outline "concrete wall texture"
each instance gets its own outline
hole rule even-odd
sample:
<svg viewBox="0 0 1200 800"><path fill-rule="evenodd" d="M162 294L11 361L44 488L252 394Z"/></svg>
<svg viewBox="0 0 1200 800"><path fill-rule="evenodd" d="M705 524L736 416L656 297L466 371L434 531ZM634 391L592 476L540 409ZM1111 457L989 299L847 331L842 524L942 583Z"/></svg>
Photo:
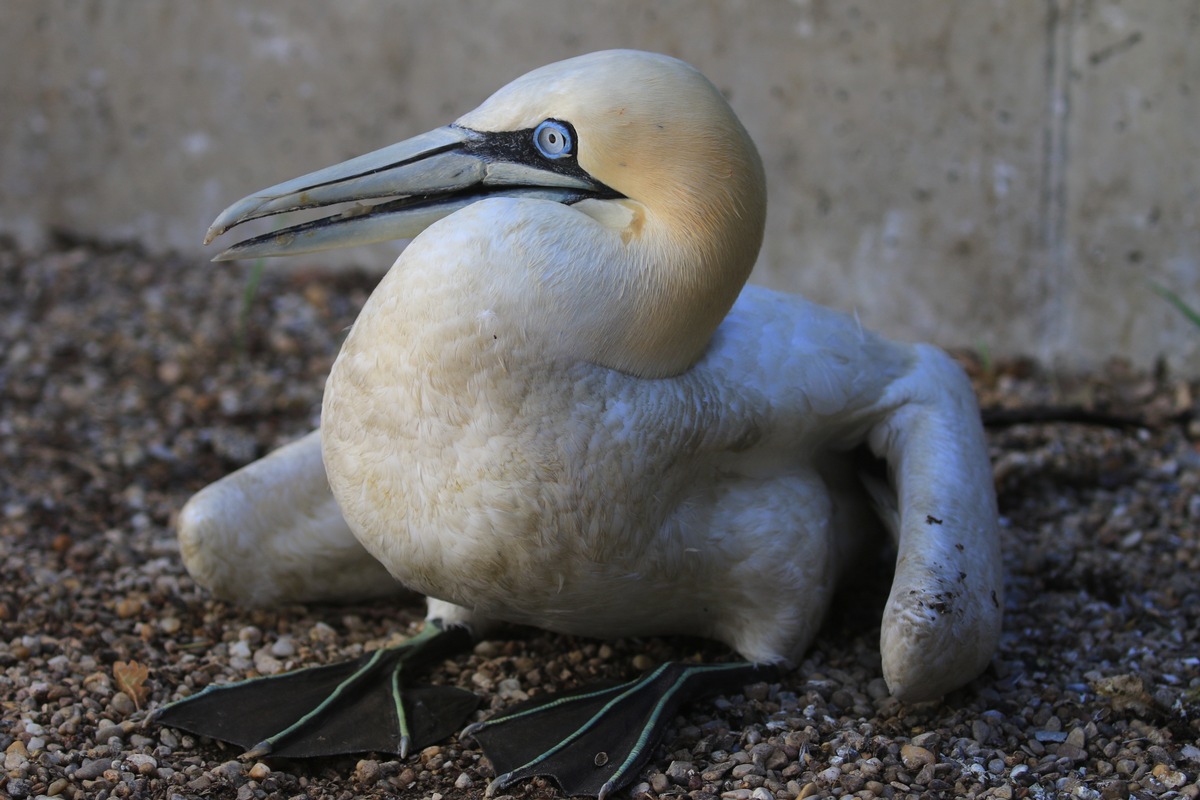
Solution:
<svg viewBox="0 0 1200 800"><path fill-rule="evenodd" d="M1146 367L1162 356L1173 368L1200 375L1200 332L1154 292L1153 281L1200 306L1200 0L1145 2L1062 0L855 2L851 0L609 0L443 0L405 3L364 0L210 0L200 3L16 0L5 5L0 40L0 231L37 248L53 230L98 240L139 242L151 252L178 251L202 263L201 236L217 212L246 193L451 121L510 79L540 64L601 48L629 47L666 52L698 65L727 95L760 147L769 174L770 210L766 241L753 280L858 313L864 323L894 336L1038 357L1069 370L1086 369L1116 354ZM295 260L302 263L390 262L395 247Z"/></svg>

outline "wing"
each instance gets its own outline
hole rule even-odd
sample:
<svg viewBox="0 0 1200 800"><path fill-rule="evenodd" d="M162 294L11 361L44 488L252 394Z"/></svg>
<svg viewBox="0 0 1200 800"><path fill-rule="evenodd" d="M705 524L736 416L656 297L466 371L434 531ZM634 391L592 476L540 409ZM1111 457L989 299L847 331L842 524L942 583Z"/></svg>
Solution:
<svg viewBox="0 0 1200 800"><path fill-rule="evenodd" d="M348 527L329 489L321 454L319 429L210 485L191 498L180 513L177 525L182 556L191 575L223 599L254 605L325 600L349 600L397 593L402 589L381 564L362 547Z"/></svg>
<svg viewBox="0 0 1200 800"><path fill-rule="evenodd" d="M864 444L887 465L888 481L864 480L897 544L898 556L894 581L883 619L881 642L884 675L894 696L908 701L937 697L971 680L985 668L998 643L1003 605L997 510L990 464L975 395L963 371L944 353L934 347L893 343L862 329L854 318L797 299L750 287L743 294L701 365L720 385L751 385L761 398L763 437L776 450L789 447L791 457L817 463Z"/></svg>
<svg viewBox="0 0 1200 800"><path fill-rule="evenodd" d="M870 431L868 442L873 453L887 462L896 513L885 515L897 539L898 555L894 580L884 614L880 639L884 676L892 693L901 700L916 701L935 698L970 681L986 667L1000 639L1003 583L997 512L991 469L978 408L970 383L960 368L939 349L918 344L913 370L889 387L881 405L888 411Z"/></svg>

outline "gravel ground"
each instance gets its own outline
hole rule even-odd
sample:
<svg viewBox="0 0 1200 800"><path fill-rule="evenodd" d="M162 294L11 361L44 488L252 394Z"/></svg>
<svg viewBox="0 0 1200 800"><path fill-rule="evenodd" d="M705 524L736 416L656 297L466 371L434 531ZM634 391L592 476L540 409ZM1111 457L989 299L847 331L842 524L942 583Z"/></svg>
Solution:
<svg viewBox="0 0 1200 800"><path fill-rule="evenodd" d="M422 614L419 602L249 610L214 601L182 571L172 521L186 497L205 484L312 428L317 418L321 388L340 338L375 279L271 267L246 315L242 314L249 269L144 257L136 252L65 244L32 257L0 245L0 614L0 750L5 751L0 793L11 796L240 798L479 797L493 773L472 742L449 741L403 763L384 756L240 763L235 749L143 723L149 710L205 684L349 657L412 633ZM879 673L878 628L889 575L885 557L864 566L803 665L781 681L685 708L631 795L762 800L799 797L1200 797L1200 581L1200 386L1112 367L1097 375L1057 382L1023 362L983 367L966 359L986 406L1018 408L1063 404L1140 418L1141 425L1121 427L1054 422L994 427L991 440L1004 527L1008 611L1000 652L984 676L941 702L907 706L889 698ZM664 658L728 658L721 646L681 639L594 641L521 630L443 665L431 679L472 688L484 696L483 710L602 677L629 677ZM517 798L557 797L554 787L534 779L510 791Z"/></svg>

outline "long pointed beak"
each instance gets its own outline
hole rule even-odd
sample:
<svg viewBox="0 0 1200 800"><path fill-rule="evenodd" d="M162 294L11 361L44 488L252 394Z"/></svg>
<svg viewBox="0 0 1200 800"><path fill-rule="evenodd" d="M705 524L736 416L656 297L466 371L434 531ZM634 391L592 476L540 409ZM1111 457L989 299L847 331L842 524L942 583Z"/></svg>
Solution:
<svg viewBox="0 0 1200 800"><path fill-rule="evenodd" d="M218 216L206 233L205 244L238 225L251 220L292 211L349 203L357 204L339 213L240 242L219 253L213 261L291 255L414 237L432 223L476 201L497 194L550 200L569 204L591 197L616 197L620 195L592 178L581 169L543 164L525 148L512 146L528 132L483 133L451 125L273 186L235 202Z"/></svg>

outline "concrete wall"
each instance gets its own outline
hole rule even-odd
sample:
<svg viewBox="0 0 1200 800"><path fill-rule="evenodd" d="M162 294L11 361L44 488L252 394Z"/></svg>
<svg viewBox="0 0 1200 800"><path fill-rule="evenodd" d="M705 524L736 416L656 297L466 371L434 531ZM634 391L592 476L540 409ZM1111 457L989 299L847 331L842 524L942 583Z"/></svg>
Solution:
<svg viewBox="0 0 1200 800"><path fill-rule="evenodd" d="M726 92L758 143L769 171L771 212L755 280L858 313L865 323L899 337L1033 355L1071 369L1086 368L1118 353L1146 366L1162 355L1175 367L1200 375L1200 333L1148 288L1153 279L1200 306L1200 1L893 2L726 0L688 2L443 0L407 3L360 0L209 0L199 3L18 0L5 5L0 45L0 230L34 248L53 230L205 257L199 239L219 209L252 190L451 121L508 80L535 66L590 50L620 46L662 51L695 63ZM385 266L391 255L356 253L352 258Z"/></svg>

